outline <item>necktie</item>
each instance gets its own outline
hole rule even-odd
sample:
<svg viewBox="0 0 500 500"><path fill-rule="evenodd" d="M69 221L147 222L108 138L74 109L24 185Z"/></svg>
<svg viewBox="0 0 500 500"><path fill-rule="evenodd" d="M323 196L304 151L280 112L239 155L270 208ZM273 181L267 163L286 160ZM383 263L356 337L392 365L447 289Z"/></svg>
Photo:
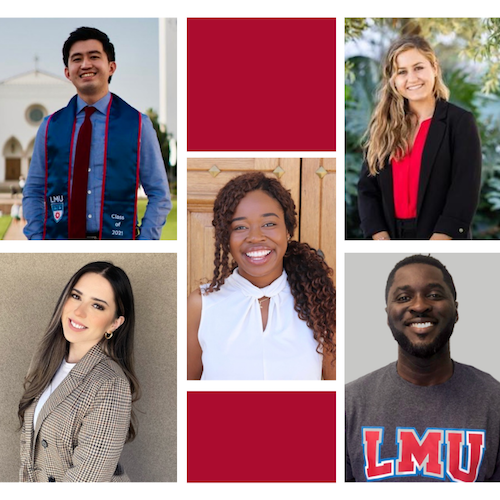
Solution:
<svg viewBox="0 0 500 500"><path fill-rule="evenodd" d="M86 206L88 175L92 130L92 126L90 118L96 108L88 106L84 108L85 114L85 119L79 131L76 148L73 172L73 178L70 203L69 224L69 239L86 239Z"/></svg>

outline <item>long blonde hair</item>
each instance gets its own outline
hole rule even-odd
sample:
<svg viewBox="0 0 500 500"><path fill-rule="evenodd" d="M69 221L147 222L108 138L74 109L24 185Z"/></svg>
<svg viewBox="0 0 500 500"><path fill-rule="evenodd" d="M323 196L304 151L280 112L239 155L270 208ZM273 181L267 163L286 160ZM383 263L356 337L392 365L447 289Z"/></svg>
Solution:
<svg viewBox="0 0 500 500"><path fill-rule="evenodd" d="M412 35L403 37L393 42L387 53L384 64L381 86L379 92L379 101L372 115L366 134L368 138L363 145L370 175L376 175L383 169L386 161L394 159L400 160L409 147L409 142L415 131L416 121L413 114L409 108L408 102L396 89L394 80L397 74L397 57L402 53L411 49L416 49L426 57L436 71L436 75L433 92L436 99L448 100L449 90L443 82L439 64L434 52L426 40L419 36Z"/></svg>

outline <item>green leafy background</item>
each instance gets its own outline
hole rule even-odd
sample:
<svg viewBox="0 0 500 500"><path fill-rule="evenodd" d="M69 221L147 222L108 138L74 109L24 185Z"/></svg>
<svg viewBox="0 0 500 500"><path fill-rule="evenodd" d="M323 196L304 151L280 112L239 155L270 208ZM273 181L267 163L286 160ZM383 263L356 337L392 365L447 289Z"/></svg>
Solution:
<svg viewBox="0 0 500 500"><path fill-rule="evenodd" d="M500 18L473 18L439 19L415 18L397 19L351 18L346 20L345 28L346 50L345 73L345 140L346 152L345 161L346 239L362 238L357 207L357 183L363 159L361 144L372 112L376 103L381 74L381 63L391 42L403 34L418 34L425 37L434 48L441 66L444 80L450 91L450 101L474 113L481 137L483 160L481 193L479 207L473 222L473 239L500 239ZM369 54L347 57L348 53Z"/></svg>

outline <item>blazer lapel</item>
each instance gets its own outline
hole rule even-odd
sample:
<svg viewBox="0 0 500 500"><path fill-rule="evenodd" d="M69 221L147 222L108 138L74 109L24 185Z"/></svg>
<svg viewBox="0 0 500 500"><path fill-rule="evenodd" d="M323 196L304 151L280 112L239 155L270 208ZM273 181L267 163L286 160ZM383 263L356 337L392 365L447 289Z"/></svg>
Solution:
<svg viewBox="0 0 500 500"><path fill-rule="evenodd" d="M34 429L34 442L35 442L42 423L45 419L79 384L79 380L72 377L71 371L61 383L49 397L43 406L38 416Z"/></svg>
<svg viewBox="0 0 500 500"><path fill-rule="evenodd" d="M24 421L26 437L27 436L31 438L33 431L33 422L34 414L36 407L37 404L41 396L41 394L39 394L34 400L30 406L26 409Z"/></svg>
<svg viewBox="0 0 500 500"><path fill-rule="evenodd" d="M82 383L85 377L93 368L99 362L106 357L101 348L99 343L89 350L87 354L80 360L61 383L49 397L43 406L38 416L34 429L33 442L33 447L36 442L38 433L43 422L52 411L67 398L70 393ZM36 405L33 405L33 412ZM33 420L33 416L31 416L31 421Z"/></svg>
<svg viewBox="0 0 500 500"><path fill-rule="evenodd" d="M446 129L446 120L448 108L448 103L438 98L435 110L429 129L426 142L423 150L420 173L417 204L417 218L419 214L424 196L437 153L441 145Z"/></svg>
<svg viewBox="0 0 500 500"><path fill-rule="evenodd" d="M392 224L389 232L392 234L395 229L395 225L393 221L395 221L394 194L393 177L391 163L388 159L385 167L380 171L379 176L379 180L380 188L382 192L382 200L387 200L388 219Z"/></svg>

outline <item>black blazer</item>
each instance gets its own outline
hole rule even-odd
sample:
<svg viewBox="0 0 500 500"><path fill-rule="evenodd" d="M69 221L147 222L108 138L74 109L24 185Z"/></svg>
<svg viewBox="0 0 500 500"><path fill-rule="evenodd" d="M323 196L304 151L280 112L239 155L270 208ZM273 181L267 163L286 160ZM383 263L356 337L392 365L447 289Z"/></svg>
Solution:
<svg viewBox="0 0 500 500"><path fill-rule="evenodd" d="M455 239L464 239L471 238L471 222L478 206L481 174L481 145L478 131L472 114L465 110L443 100L438 100L428 133L422 156L417 203L417 239L429 239L433 233L443 233ZM363 165L358 185L358 205L361 222L361 227L366 238L380 231L387 231L392 239L396 237L395 211L394 207L392 165L388 160L385 166L376 177L370 175L365 161Z"/></svg>

